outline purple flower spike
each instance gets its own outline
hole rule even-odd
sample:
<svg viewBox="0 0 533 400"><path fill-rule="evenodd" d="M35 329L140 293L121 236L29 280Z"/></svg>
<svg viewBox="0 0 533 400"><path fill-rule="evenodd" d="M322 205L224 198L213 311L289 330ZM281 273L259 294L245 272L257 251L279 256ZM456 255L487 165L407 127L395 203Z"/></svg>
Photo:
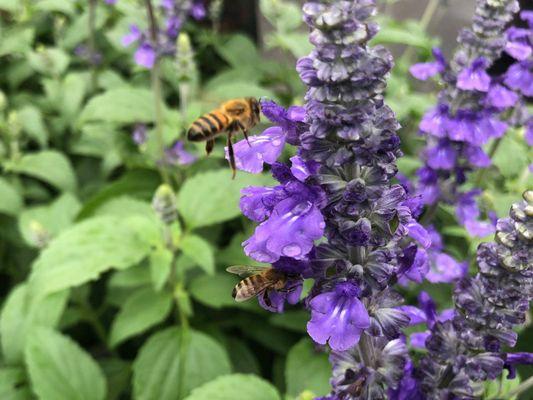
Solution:
<svg viewBox="0 0 533 400"><path fill-rule="evenodd" d="M431 62L423 63L416 64L410 67L409 72L410 70L411 75L417 79L424 81L436 75L445 71L446 67L446 61L440 49L434 47L433 52L435 57L435 61Z"/></svg>
<svg viewBox="0 0 533 400"><path fill-rule="evenodd" d="M487 62L485 58L481 57L474 61L470 67L467 67L460 72L458 76L457 86L461 89L466 90L475 90L483 92L487 92L489 89L491 81L490 77L486 71L487 66Z"/></svg>
<svg viewBox="0 0 533 400"><path fill-rule="evenodd" d="M504 86L499 84L493 84L488 93L487 100L488 104L499 109L503 109L513 107L517 103L518 99L518 95Z"/></svg>
<svg viewBox="0 0 533 400"><path fill-rule="evenodd" d="M533 96L533 61L525 61L520 63L516 63L511 66L506 73L504 83L509 87L517 91L522 93L524 96L529 97Z"/></svg>
<svg viewBox="0 0 533 400"><path fill-rule="evenodd" d="M237 169L256 174L262 172L264 163L273 164L278 159L282 152L285 144L285 140L286 136L281 127L269 127L262 134L249 137L249 142L242 140L237 143L233 146L235 154L236 165ZM226 146L226 159L229 159L228 150Z"/></svg>
<svg viewBox="0 0 533 400"><path fill-rule="evenodd" d="M436 169L450 170L454 168L457 157L457 153L450 142L444 141L440 141L436 147L428 149L427 154L428 164L431 168Z"/></svg>
<svg viewBox="0 0 533 400"><path fill-rule="evenodd" d="M134 59L137 64L146 68L150 69L154 66L156 58L156 54L153 48L149 43L145 42L139 46L134 55Z"/></svg>
<svg viewBox="0 0 533 400"><path fill-rule="evenodd" d="M362 303L358 298L359 293L359 289L355 284L348 282L338 283L333 291L322 293L312 298L309 304L311 308L312 316L307 325L307 331L314 341L320 344L324 344L328 343L333 350L340 351L348 350L358 343L363 330L370 327L370 319L367 311Z"/></svg>

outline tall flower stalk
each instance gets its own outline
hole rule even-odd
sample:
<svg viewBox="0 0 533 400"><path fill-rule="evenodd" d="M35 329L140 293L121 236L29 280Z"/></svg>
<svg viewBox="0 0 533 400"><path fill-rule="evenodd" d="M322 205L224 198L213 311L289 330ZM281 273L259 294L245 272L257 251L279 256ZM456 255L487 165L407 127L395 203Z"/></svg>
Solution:
<svg viewBox="0 0 533 400"><path fill-rule="evenodd" d="M504 119L516 104L517 96L497 78L492 78L487 71L500 56L506 47L505 27L518 9L517 0L477 0L472 27L461 32L458 39L460 45L449 64L438 49L434 50L435 62L414 65L410 70L416 78L423 80L439 74L445 88L440 92L438 105L427 112L420 124L420 131L427 136L427 147L423 153L425 165L418 171L419 181L418 190L429 207L424 218L429 222L439 202L445 202L456 206L457 217L471 235L484 236L494 231L494 226L491 222L480 221L481 213L477 205L476 199L481 190L464 191L462 187L470 172L487 167L491 164L490 156L484 152L483 146L492 139L500 140L510 125Z"/></svg>
<svg viewBox="0 0 533 400"><path fill-rule="evenodd" d="M417 206L415 199L410 199L402 186L391 182L397 171L396 160L401 155L397 131L399 125L392 111L383 101L386 79L393 65L391 54L382 46L370 47L367 42L378 32L378 26L369 20L376 12L375 0L313 0L303 4L304 18L311 30L310 39L315 48L310 55L299 60L296 67L307 88L305 108L293 107L285 110L271 102L262 101L263 114L278 125L250 139L250 146L244 140L235 146L238 167L249 172L261 172L264 163L271 164L273 174L281 184L273 188L246 188L240 205L246 216L260 223L252 237L243 243L246 254L259 261L271 263L274 268L289 273L291 278L284 291L266 293L260 304L273 311L282 312L285 303L298 301L302 279L313 278L315 283L305 301L312 314L306 330L316 343L329 345L334 368L333 389L337 398L383 398L388 388L396 388L407 360L407 349L400 337L400 329L410 321L405 313L397 307L403 298L390 287L413 265L411 238L427 247L430 243L429 234L413 219L412 212ZM298 146L298 155L291 159L291 166L276 162L285 143ZM324 237L323 243L315 247L314 242Z"/></svg>
<svg viewBox="0 0 533 400"><path fill-rule="evenodd" d="M509 218L498 220L494 242L479 245L477 254L478 274L474 277L464 279L456 286L454 295L455 313L453 319L444 322L436 320L431 329L431 333L425 343L428 353L421 361L414 374L420 381L420 390L428 399L459 398L472 398L480 396L483 392L483 381L495 379L502 374L504 368L509 369L509 378L515 378L515 364L533 363L533 354L523 353L507 353L503 347L513 347L517 340L517 333L512 329L524 323L533 294L533 191L527 191L523 195L525 201L512 205Z"/></svg>

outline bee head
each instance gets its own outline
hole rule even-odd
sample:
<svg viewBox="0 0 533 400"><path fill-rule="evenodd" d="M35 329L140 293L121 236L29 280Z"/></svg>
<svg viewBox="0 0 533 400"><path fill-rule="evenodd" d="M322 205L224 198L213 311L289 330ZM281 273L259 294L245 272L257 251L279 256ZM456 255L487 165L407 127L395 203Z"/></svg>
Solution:
<svg viewBox="0 0 533 400"><path fill-rule="evenodd" d="M258 122L260 121L260 117L261 107L259 101L255 98L252 97L248 99L254 118Z"/></svg>

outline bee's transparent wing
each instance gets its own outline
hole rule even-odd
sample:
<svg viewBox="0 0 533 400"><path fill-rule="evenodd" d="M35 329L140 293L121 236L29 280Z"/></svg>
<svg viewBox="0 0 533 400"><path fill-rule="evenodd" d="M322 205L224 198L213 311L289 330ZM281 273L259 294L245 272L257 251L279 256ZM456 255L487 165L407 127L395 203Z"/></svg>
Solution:
<svg viewBox="0 0 533 400"><path fill-rule="evenodd" d="M231 266L226 269L227 272L238 275L242 277L245 277L261 273L269 269L271 267L259 266L234 265L236 266Z"/></svg>

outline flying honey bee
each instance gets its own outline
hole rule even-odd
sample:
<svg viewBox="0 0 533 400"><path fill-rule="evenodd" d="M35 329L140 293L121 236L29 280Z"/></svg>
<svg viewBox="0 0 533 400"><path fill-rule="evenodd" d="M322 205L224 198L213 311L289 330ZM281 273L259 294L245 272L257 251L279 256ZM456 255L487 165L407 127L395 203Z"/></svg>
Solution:
<svg viewBox="0 0 533 400"><path fill-rule="evenodd" d="M227 133L227 143L230 167L231 167L233 179L236 173L235 158L232 142L232 136L242 129L245 138L248 142L248 133L260 120L260 104L256 98L249 97L230 100L220 105L220 107L205 114L194 121L191 125L187 133L188 140L194 142L206 141L206 151L208 155L213 151L215 137Z"/></svg>
<svg viewBox="0 0 533 400"><path fill-rule="evenodd" d="M264 295L265 303L270 306L270 300L268 294L269 290L280 291L287 291L291 289L286 287L288 281L291 277L291 275L271 267L263 267L239 265L237 266L231 266L226 269L229 272L245 278L238 283L233 289L232 296L237 302L242 302L250 299L254 297Z"/></svg>

